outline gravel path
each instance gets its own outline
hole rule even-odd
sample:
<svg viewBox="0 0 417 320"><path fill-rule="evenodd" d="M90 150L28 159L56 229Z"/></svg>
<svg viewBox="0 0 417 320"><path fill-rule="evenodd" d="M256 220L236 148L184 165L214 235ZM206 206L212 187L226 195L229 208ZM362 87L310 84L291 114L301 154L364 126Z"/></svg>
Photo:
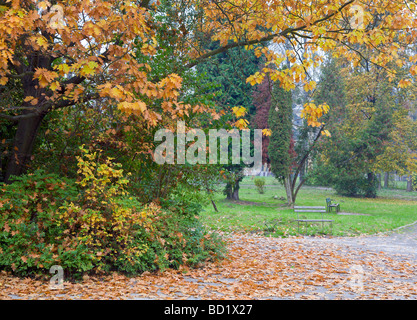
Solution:
<svg viewBox="0 0 417 320"><path fill-rule="evenodd" d="M319 239L309 238L312 243L319 241L332 243L338 245L350 246L352 249L357 248L355 249L367 250L375 252L383 252L398 259L403 259L417 261L417 221L414 223L397 229L390 232L370 236L348 237L320 238Z"/></svg>

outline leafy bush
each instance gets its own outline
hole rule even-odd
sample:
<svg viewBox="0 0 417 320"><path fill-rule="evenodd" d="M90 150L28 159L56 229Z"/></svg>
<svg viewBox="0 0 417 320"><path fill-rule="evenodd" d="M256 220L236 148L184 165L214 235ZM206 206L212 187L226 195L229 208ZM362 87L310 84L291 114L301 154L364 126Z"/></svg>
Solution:
<svg viewBox="0 0 417 320"><path fill-rule="evenodd" d="M184 215L174 211L163 210L155 204L144 205L135 198L130 196L125 189L128 182L119 164L112 163L111 159L101 159L101 153L91 153L81 147L83 156L78 158L78 180L74 181L39 171L16 179L14 184L1 186L2 194L0 200L0 266L21 275L47 270L53 265L60 265L69 274L76 274L84 272L104 272L112 270L131 273L175 267L185 264L194 265L209 259L221 258L224 253L224 245L220 239L207 233L194 215Z"/></svg>
<svg viewBox="0 0 417 320"><path fill-rule="evenodd" d="M355 196L359 194L360 192L360 186L363 182L363 178L362 177L350 176L348 175L344 176L340 175L337 180L335 178L333 185L332 185L338 194L345 196Z"/></svg>
<svg viewBox="0 0 417 320"><path fill-rule="evenodd" d="M368 177L363 174L349 174L340 174L335 180L334 178L333 186L337 193L341 195L348 196L356 196L361 195L372 198L376 197L377 191L377 179Z"/></svg>
<svg viewBox="0 0 417 320"><path fill-rule="evenodd" d="M160 199L161 205L165 208L170 208L170 210L178 211L179 213L191 215L196 215L202 210L203 206L208 204L208 195L204 192L200 192L199 186L191 186L184 184L178 184L169 194L166 199Z"/></svg>
<svg viewBox="0 0 417 320"><path fill-rule="evenodd" d="M161 211L155 218L152 224L153 232L148 234L148 241L150 244L149 259L143 261L146 265L146 270L164 269L168 267L177 268L181 265L195 266L208 260L212 261L223 258L225 254L225 245L218 235L214 233L209 234L202 225L197 216L185 216L177 213L166 211Z"/></svg>
<svg viewBox="0 0 417 320"><path fill-rule="evenodd" d="M2 185L0 189L1 193L0 202L0 265L11 269L17 272L23 272L36 268L48 268L55 263L57 256L57 239L65 230L57 225L59 206L66 201L73 201L77 196L76 181L60 177L54 174L45 174L42 170L38 170L33 173L19 177L14 177L14 183L10 185Z"/></svg>
<svg viewBox="0 0 417 320"><path fill-rule="evenodd" d="M262 194L264 193L265 179L266 178L258 178L258 177L254 179L254 183L259 193Z"/></svg>
<svg viewBox="0 0 417 320"><path fill-rule="evenodd" d="M337 173L333 172L335 171L333 167L331 166L326 165L320 162L315 162L313 168L308 171L305 182L306 185L314 186L331 187L334 181L335 180L333 179L337 177Z"/></svg>
<svg viewBox="0 0 417 320"><path fill-rule="evenodd" d="M313 169L308 173L307 180L307 184L315 186L324 186L333 187L338 194L345 196L363 196L373 198L377 196L378 184L375 174L371 173L366 174L354 168L336 168L333 164L320 161L315 163Z"/></svg>

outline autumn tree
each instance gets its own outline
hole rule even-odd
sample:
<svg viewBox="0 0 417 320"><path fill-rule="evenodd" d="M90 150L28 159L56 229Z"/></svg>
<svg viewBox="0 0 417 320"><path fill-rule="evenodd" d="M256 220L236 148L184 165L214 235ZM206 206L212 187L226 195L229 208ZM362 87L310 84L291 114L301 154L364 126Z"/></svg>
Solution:
<svg viewBox="0 0 417 320"><path fill-rule="evenodd" d="M319 122L320 118L328 112L328 104L319 104L314 113L315 120L314 127L317 127L317 131L312 139L305 141L299 138L296 142L294 138L293 119L293 107L292 92L287 91L277 85L271 89L270 104L268 122L268 126L271 131L271 136L269 137L268 154L271 165L271 170L277 179L282 183L285 188L287 197L287 204L292 207L296 200L298 192L305 182L305 177L301 177L300 173L305 166L310 155L321 136L326 135L330 135L323 123ZM299 153L294 152L297 144L303 144L298 149ZM301 116L306 117L303 113Z"/></svg>
<svg viewBox="0 0 417 320"><path fill-rule="evenodd" d="M268 151L268 155L271 162L271 170L275 176L285 187L287 195L288 204L292 205L293 201L290 184L291 178L291 168L293 160L293 156L290 152L290 145L292 137L292 99L291 92L287 91L277 85L276 87L272 89L271 100L271 104L269 110L268 125L272 133L269 140Z"/></svg>
<svg viewBox="0 0 417 320"><path fill-rule="evenodd" d="M5 175L6 182L11 175L20 175L28 165L37 133L43 119L50 111L93 100L112 98L119 102L119 107L131 110L142 111L155 121L157 117L156 113L147 111L144 102L133 97L133 92L127 88L141 83L142 90L148 89L159 91L156 85L150 83L145 76L146 65L139 65L131 54L134 45L133 39L139 35L144 41L143 54L153 53L152 40L153 33L149 25L150 16L145 7L119 2L97 2L93 7L80 2L70 3L60 2L51 7L48 2L22 1L6 2L2 7L0 24L3 36L1 41L2 57L0 64L1 84L5 85L12 79L18 79L22 92L22 99L19 104L2 106L2 118L15 123L17 128ZM125 12L123 21L121 12Z"/></svg>
<svg viewBox="0 0 417 320"><path fill-rule="evenodd" d="M343 134L344 130L342 126L346 118L346 90L344 80L341 71L342 64L337 59L333 58L329 55L326 59L325 64L320 68L321 74L315 91L312 98L318 103L328 103L330 110L323 118L327 128L331 133L331 138L319 141L317 147L311 154L311 169L308 174L308 179L310 183L323 186L332 185L333 181L333 176L330 164L331 160L325 156L324 150L331 150L331 147L337 154L337 149L335 149L335 145L340 147L342 140L338 137ZM317 134L316 129L305 125L301 130L301 134L305 136L304 139L310 139L307 137ZM329 147L324 149L325 145ZM335 141L334 145L331 141Z"/></svg>
<svg viewBox="0 0 417 320"><path fill-rule="evenodd" d="M14 87L22 96L1 105L0 117L16 131L10 144L5 179L22 174L29 164L39 127L50 111L83 104L92 106L98 101L116 105L123 113L135 115L149 127L161 124L171 127L171 120L190 112L203 112L208 110L184 102L180 97L184 72L220 53L238 47L249 47L261 43L281 43L289 40L294 49L279 55L266 47L255 47L255 55L266 57L266 67L248 78L250 84L260 83L268 73L272 81L278 80L285 89L294 89L294 80L304 82L308 90L314 87L314 82L305 77L305 68L321 64L321 57L313 54L320 50L337 50L337 54L346 56L354 65L363 57L355 45L359 43L366 48L378 47L378 54L370 58L370 62L388 68L390 62L402 63L400 53L414 42L415 4L382 0L358 3L361 10L354 10L355 0L347 0L306 2L302 1L204 1L97 1L93 3L82 1L58 1L17 0L0 2L0 85L6 87L16 80ZM414 65L399 83L403 86L410 84L417 70ZM300 39L307 39L303 44L305 51L301 61L295 61ZM220 42L217 49L206 49L207 40ZM284 70L279 68L282 61L288 58L292 66ZM159 19L167 16L167 7L171 8L171 20L167 23ZM165 46L156 36L158 32L167 36ZM305 110L307 114L315 111L315 106L311 104ZM157 62L160 57L169 57L166 64Z"/></svg>
<svg viewBox="0 0 417 320"><path fill-rule="evenodd" d="M332 185L340 194L351 195L363 194L368 197L375 197L377 190L376 172L396 170L402 173L408 172L406 168L412 168L412 156L414 148L410 140L405 138L412 133L413 123L408 116L409 111L405 104L410 95L405 93L411 89L402 88L397 89L394 82L389 81L387 71L364 60L354 68L343 60L331 58L324 68L315 97L317 101L328 101L331 110L325 120L328 128L332 133L331 138L321 142L315 164L313 176L316 182L326 185Z"/></svg>
<svg viewBox="0 0 417 320"><path fill-rule="evenodd" d="M388 139L384 144L383 151L377 155L376 162L376 170L384 172L395 172L400 175L408 177L407 184L407 191L410 192L413 190L412 184L413 180L413 174L417 174L417 146L415 138L417 134L417 123L410 115L410 109L404 106L402 109L396 111L392 116L393 128L389 134Z"/></svg>

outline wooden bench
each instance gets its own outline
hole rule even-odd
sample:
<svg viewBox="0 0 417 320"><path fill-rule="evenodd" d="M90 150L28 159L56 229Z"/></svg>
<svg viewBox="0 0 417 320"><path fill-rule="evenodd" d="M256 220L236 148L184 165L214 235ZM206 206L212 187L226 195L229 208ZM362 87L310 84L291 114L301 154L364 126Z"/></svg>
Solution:
<svg viewBox="0 0 417 320"><path fill-rule="evenodd" d="M294 212L297 213L297 218L298 219L294 220L298 222L298 231L299 233L300 222L304 222L306 227L307 227L307 223L311 222L313 223L317 222L321 222L322 224L322 232L324 228L324 223L326 222L330 223L331 229L331 234L332 232L332 222L335 220L325 219L324 218L324 213L326 213L326 207L324 206L294 206ZM322 218L320 219L300 219L299 214L301 213L321 213Z"/></svg>
<svg viewBox="0 0 417 320"><path fill-rule="evenodd" d="M327 208L327 212L331 212L334 207L336 211L336 213L340 212L340 204L338 203L332 204L332 202L333 200L329 198L326 199Z"/></svg>

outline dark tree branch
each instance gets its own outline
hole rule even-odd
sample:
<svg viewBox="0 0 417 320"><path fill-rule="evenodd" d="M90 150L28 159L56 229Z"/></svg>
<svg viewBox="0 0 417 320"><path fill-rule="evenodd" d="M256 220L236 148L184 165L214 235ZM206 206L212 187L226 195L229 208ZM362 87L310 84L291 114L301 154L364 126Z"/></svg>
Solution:
<svg viewBox="0 0 417 320"><path fill-rule="evenodd" d="M310 154L321 135L325 127L325 125L323 125L320 129L318 133L310 146L310 147L304 155L298 166L293 179L291 189L292 189L293 199L296 199L296 195L297 195L299 190L304 183L305 179L301 180L296 190L294 191L295 186L297 177L301 170L301 169L307 160Z"/></svg>
<svg viewBox="0 0 417 320"><path fill-rule="evenodd" d="M269 35L258 40L248 40L239 42L229 43L226 45L202 55L184 66L184 69L188 69L193 67L202 62L213 56L233 48L238 47L248 46L261 43L267 42L277 37L285 37L290 34L296 33L297 31L301 31L306 29L308 25L306 25L295 28L288 28L279 33ZM319 23L327 20L331 18L341 11L346 7L354 2L356 0L350 0L341 6L339 9L332 13L325 16L324 17L313 22L309 25L315 25Z"/></svg>
<svg viewBox="0 0 417 320"><path fill-rule="evenodd" d="M53 102L49 101L40 107L14 107L20 109L33 110L32 112L11 116L0 112L0 117L7 120L16 122L20 120L35 117L48 113L49 111L63 108L71 106L80 103L86 102L97 99L100 97L98 93L92 93L86 95L79 100L66 100L62 99L58 101Z"/></svg>

